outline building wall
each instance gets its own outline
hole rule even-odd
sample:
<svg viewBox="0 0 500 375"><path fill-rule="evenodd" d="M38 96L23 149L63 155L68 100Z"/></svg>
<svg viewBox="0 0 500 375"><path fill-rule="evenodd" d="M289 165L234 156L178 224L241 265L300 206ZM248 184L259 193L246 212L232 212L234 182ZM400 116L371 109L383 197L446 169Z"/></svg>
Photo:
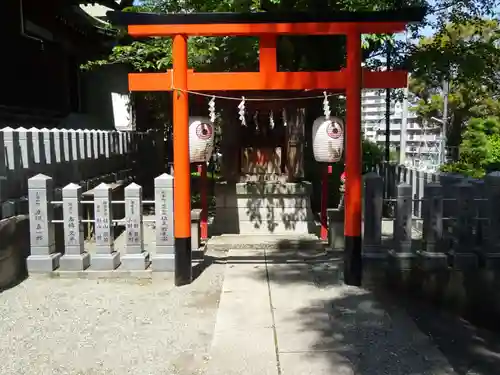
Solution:
<svg viewBox="0 0 500 375"><path fill-rule="evenodd" d="M80 79L81 95L82 100L81 107L81 112L87 120L94 122L94 129L107 129L122 128L115 125L114 111L112 97L113 93L121 95L128 95L128 69L121 65L110 65L98 68L92 71L81 73Z"/></svg>
<svg viewBox="0 0 500 375"><path fill-rule="evenodd" d="M421 120L413 110L414 104L411 97L408 106L406 140L406 158L410 160L418 158L428 158L437 157L439 149L440 134L438 130L430 130L429 126L424 126ZM385 131L386 127L385 123L386 109L385 90L363 90L362 97L362 127L365 137L381 145L385 145ZM400 151L401 133L401 125L403 118L402 103L392 99L391 104L390 143L393 148Z"/></svg>

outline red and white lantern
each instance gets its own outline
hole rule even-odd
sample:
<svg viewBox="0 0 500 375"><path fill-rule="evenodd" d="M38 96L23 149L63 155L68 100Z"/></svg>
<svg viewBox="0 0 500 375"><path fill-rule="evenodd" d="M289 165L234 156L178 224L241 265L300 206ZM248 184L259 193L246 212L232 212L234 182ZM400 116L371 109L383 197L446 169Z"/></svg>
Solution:
<svg viewBox="0 0 500 375"><path fill-rule="evenodd" d="M192 163L202 163L207 162L212 154L214 143L214 126L210 119L206 117L193 116L189 118L189 139L190 161Z"/></svg>
<svg viewBox="0 0 500 375"><path fill-rule="evenodd" d="M313 132L312 136L313 142L313 152L316 161L320 162L331 163L340 161L342 156L344 144L344 123L340 118L334 117L330 117L328 120L325 116L321 116L314 121L313 126Z"/></svg>

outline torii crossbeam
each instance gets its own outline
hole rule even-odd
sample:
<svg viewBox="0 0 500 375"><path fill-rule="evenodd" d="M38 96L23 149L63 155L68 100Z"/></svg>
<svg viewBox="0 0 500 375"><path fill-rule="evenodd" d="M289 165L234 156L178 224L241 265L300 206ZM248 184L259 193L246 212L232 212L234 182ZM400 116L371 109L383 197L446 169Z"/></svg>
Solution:
<svg viewBox="0 0 500 375"><path fill-rule="evenodd" d="M361 155L361 89L366 88L404 88L407 83L407 71L371 72L362 68L361 35L365 33L390 34L403 31L408 23L421 22L425 15L425 8L416 7L389 11L367 12L341 12L316 14L295 12L291 13L206 13L160 14L120 12L109 12L108 17L114 24L128 26L129 35L136 37L173 37L173 69L163 73L130 73L129 78L130 91L177 91L173 98L174 125L174 168L175 172L174 195L175 277L176 285L190 284L192 277L191 270L190 173L188 124L188 91L271 90L333 90L346 92L346 170L345 213L345 283L352 285L360 285L362 276L361 213L362 164ZM260 72L199 73L188 70L187 41L188 36L258 36L260 41ZM347 35L347 65L344 70L329 72L278 72L276 45L278 35L333 35Z"/></svg>

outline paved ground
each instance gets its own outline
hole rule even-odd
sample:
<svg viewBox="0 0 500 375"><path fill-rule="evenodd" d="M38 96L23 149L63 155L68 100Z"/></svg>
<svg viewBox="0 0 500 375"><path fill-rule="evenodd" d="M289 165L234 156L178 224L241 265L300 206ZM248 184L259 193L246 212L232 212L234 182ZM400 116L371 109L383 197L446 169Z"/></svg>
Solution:
<svg viewBox="0 0 500 375"><path fill-rule="evenodd" d="M171 374L194 375L202 373L212 338L223 276L224 265L212 265L190 287L174 288L172 278L134 281L104 280L53 279L43 277L30 278L14 288L0 294L0 375L57 375L61 374L82 375L160 375Z"/></svg>
<svg viewBox="0 0 500 375"><path fill-rule="evenodd" d="M334 259L309 258L310 254L285 254L270 250L235 250L230 252L208 367L208 375L234 375L239 374L280 375L376 375L380 374L409 375L455 375L446 359L418 329L404 311L394 306L381 306L371 293L363 289L343 286L333 282L341 274L337 270L338 260ZM283 258L293 258L298 261L292 263L283 263ZM307 262L299 262L298 258L306 258Z"/></svg>
<svg viewBox="0 0 500 375"><path fill-rule="evenodd" d="M133 281L32 278L11 289L0 294L0 375L40 374L105 375L155 375L159 374L210 375L256 374L261 375L380 375L495 375L500 357L476 330L473 338L465 340L448 318L439 318L434 311L413 305L404 305L414 312L411 318L403 308L387 301L381 302L366 290L339 285L336 281L341 278L337 258L313 257L313 250L307 252L231 250L228 254L212 253L200 276L188 287L174 288L171 278ZM492 373L483 366L486 357Z"/></svg>

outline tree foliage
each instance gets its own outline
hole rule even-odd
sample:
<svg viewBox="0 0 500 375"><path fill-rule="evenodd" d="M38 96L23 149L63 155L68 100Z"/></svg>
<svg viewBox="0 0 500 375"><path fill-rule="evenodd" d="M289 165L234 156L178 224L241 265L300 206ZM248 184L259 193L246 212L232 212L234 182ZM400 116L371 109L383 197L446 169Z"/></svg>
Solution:
<svg viewBox="0 0 500 375"><path fill-rule="evenodd" d="M460 173L466 175L477 178L483 177L487 173L493 170L500 170L500 117L490 117L485 119L478 118L474 118L469 121L463 135L463 139L460 148L460 155L459 160L455 163L444 166L443 171Z"/></svg>
<svg viewBox="0 0 500 375"><path fill-rule="evenodd" d="M433 36L421 40L411 57L412 69L411 89L419 98L417 112L423 119L428 121L433 117L442 118L443 101L442 88L444 79L448 79L450 86L449 92L448 145L459 146L462 130L467 121L472 118L483 118L500 113L500 24L497 20L472 18L458 23L450 23Z"/></svg>

